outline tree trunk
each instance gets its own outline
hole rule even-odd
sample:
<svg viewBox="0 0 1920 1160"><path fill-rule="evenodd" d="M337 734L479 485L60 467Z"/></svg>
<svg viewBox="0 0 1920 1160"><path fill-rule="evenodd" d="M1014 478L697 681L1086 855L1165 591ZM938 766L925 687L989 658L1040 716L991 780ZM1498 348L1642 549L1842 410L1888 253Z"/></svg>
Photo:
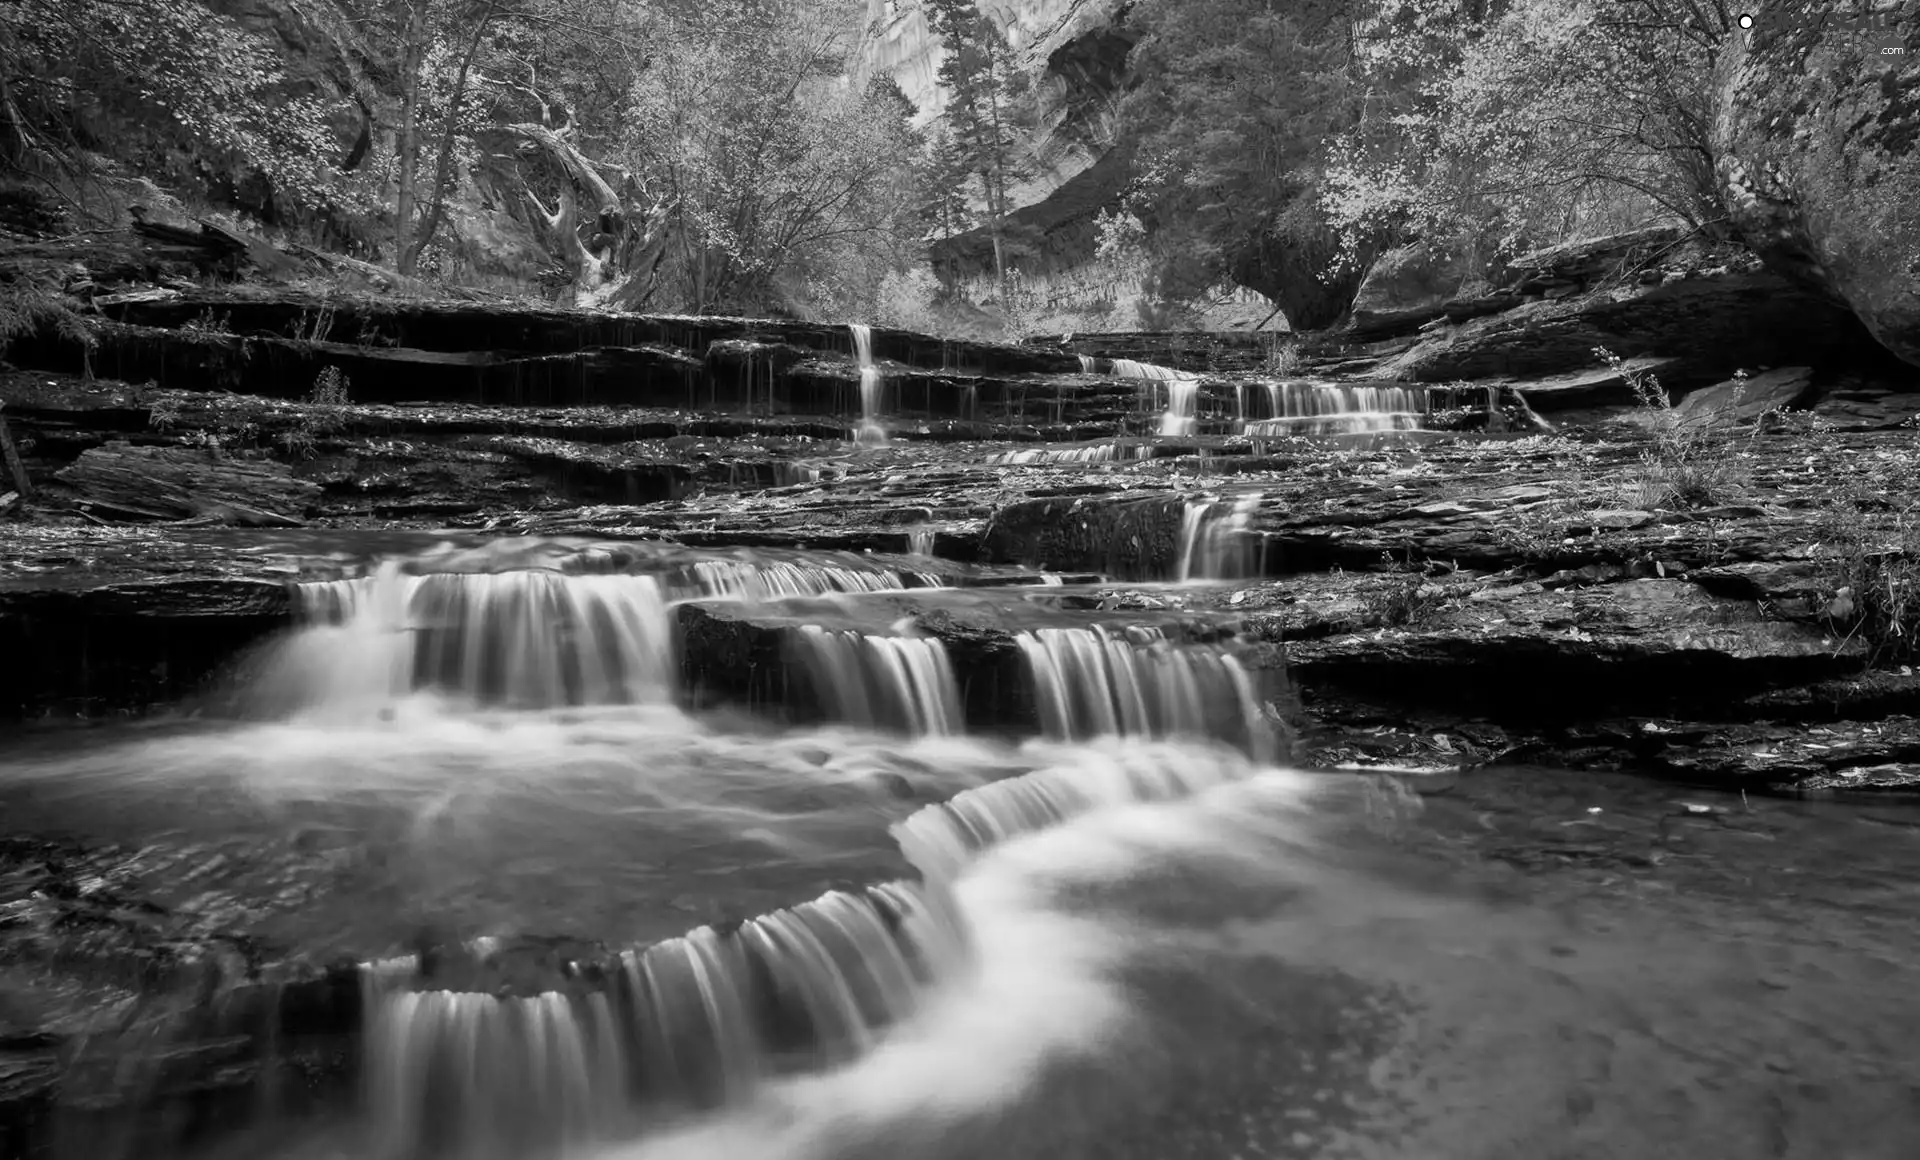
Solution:
<svg viewBox="0 0 1920 1160"><path fill-rule="evenodd" d="M467 82L473 61L496 10L491 4L477 19L458 72L438 147L430 205L427 217L400 257L399 273L410 277L415 271L420 255L430 245L443 217L446 191L449 180L458 119L467 91Z"/></svg>
<svg viewBox="0 0 1920 1160"><path fill-rule="evenodd" d="M419 104L426 35L426 0L402 0L406 11L402 65L403 93L402 119L399 133L396 214L394 232L394 258L398 271L405 276L411 273L406 264L412 238L415 212Z"/></svg>
<svg viewBox="0 0 1920 1160"><path fill-rule="evenodd" d="M531 190L525 193L575 272L575 297L578 304L636 309L650 299L657 289L657 276L669 239L667 207L656 204L641 215L563 135L541 125L526 123L507 126L508 130L534 146L557 168L564 179L559 208L550 213ZM591 248L581 238L581 211L590 209L594 216L586 227L603 241Z"/></svg>

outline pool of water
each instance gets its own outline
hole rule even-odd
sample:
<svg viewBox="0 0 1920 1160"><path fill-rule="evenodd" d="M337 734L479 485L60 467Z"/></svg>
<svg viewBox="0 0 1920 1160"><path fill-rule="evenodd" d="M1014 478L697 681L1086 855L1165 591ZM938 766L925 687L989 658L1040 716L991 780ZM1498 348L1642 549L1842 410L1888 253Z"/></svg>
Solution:
<svg viewBox="0 0 1920 1160"><path fill-rule="evenodd" d="M605 1157L1160 1157L1415 1158L1791 1157L1908 1158L1920 1133L1920 1014L1909 1000L1920 973L1920 812L1692 792L1626 776L1503 766L1441 776L1257 770L1183 801L1106 808L1006 843L960 876L981 960L859 1062L771 1084L748 1100L577 1153ZM929 802L1040 768L1083 770L1102 749L1141 752L1140 741L1079 746L897 737L843 728L788 731L658 707L476 714L415 697L382 719L352 723L178 721L13 736L0 779L0 805L12 834L60 834L117 851L115 888L298 953L376 956L420 937L533 934L639 945L727 915L745 916L908 871L888 828ZM192 1156L372 1156L352 1115L275 1125ZM1169 768L1216 758L1178 743L1156 743Z"/></svg>

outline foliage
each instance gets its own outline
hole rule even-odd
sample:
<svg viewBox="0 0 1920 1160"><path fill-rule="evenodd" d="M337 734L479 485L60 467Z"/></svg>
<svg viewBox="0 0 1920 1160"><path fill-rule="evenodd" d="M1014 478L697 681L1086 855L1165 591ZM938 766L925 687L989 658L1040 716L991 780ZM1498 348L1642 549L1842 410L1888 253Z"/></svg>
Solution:
<svg viewBox="0 0 1920 1160"><path fill-rule="evenodd" d="M875 288L886 269L904 266L913 204L911 178L898 161L916 152L897 93L880 86L861 90L844 82L858 41L860 4L845 0L822 6L795 0L718 0L709 4L662 14L649 42L652 56L630 91L619 155L630 171L647 175L669 215L668 277L678 305L695 312L793 308L796 300L834 298L842 310Z"/></svg>
<svg viewBox="0 0 1920 1160"><path fill-rule="evenodd" d="M281 91L286 75L271 44L196 0L16 0L0 7L0 120L10 140L0 141L0 160L17 169L74 164L80 152L103 146L131 129L159 161L185 150L199 160L198 174L218 170L264 177L277 199L308 206L327 205L342 192L323 103Z"/></svg>
<svg viewBox="0 0 1920 1160"><path fill-rule="evenodd" d="M1311 0L1279 6L1260 0L1140 0L1128 17L1143 36L1129 58L1138 80L1121 107L1122 134L1133 161L1127 205L1145 226L1152 256L1150 297L1169 302L1187 301L1230 278L1279 300L1283 292L1311 291L1335 251L1330 241L1323 245L1316 207L1323 139L1349 128L1358 115L1357 93L1350 82L1348 30L1353 0ZM1289 320L1297 327L1320 327L1340 312L1309 305L1314 296L1306 293L1289 304Z"/></svg>
<svg viewBox="0 0 1920 1160"><path fill-rule="evenodd" d="M14 341L38 334L50 334L57 339L76 344L89 353L98 342L90 321L73 310L63 295L50 290L30 277L16 274L10 278L0 273L0 355L4 354Z"/></svg>
<svg viewBox="0 0 1920 1160"><path fill-rule="evenodd" d="M1652 446L1642 454L1638 471L1631 477L1624 501L1629 507L1650 510L1707 506L1724 500L1728 491L1744 479L1745 473L1727 436L1708 422L1689 422L1681 417L1655 375L1629 368L1623 360L1605 348L1595 348L1595 356L1625 379L1638 399L1652 435Z"/></svg>
<svg viewBox="0 0 1920 1160"><path fill-rule="evenodd" d="M1370 97L1364 118L1333 141L1323 206L1343 236L1343 260L1358 263L1364 240L1384 230L1432 238L1482 257L1510 254L1573 235L1606 233L1655 218L1677 217L1697 226L1721 219L1710 140L1714 60L1733 29L1729 8L1715 0L1514 0L1470 5L1465 17L1457 0L1372 0L1356 28L1357 66Z"/></svg>
<svg viewBox="0 0 1920 1160"><path fill-rule="evenodd" d="M1913 494L1912 481L1920 470L1920 450L1897 447L1858 451L1841 446L1823 420L1814 419L1811 465L1836 488L1818 512L1826 591L1822 615L1849 638L1866 641L1870 663L1908 663L1920 658L1920 497Z"/></svg>
<svg viewBox="0 0 1920 1160"><path fill-rule="evenodd" d="M350 378L336 366L326 366L318 373L311 396L311 402L316 405L334 407L347 405L350 401Z"/></svg>

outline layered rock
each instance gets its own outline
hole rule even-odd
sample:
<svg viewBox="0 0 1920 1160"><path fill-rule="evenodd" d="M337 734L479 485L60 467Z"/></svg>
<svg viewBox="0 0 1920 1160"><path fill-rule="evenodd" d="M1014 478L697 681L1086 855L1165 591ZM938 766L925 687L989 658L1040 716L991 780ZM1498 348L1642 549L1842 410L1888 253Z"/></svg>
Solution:
<svg viewBox="0 0 1920 1160"><path fill-rule="evenodd" d="M1851 309L1879 342L1910 363L1920 364L1920 171L1912 160L1920 136L1920 69L1912 61L1920 49L1920 24L1896 17L1896 5L1872 5L1887 23L1882 35L1872 35L1856 22L1829 17L1827 3L1784 0L1751 33L1728 38L1716 74L1718 105L1712 133L1722 191L1735 229L1772 269ZM1904 46L1904 55L1884 55L1884 47Z"/></svg>

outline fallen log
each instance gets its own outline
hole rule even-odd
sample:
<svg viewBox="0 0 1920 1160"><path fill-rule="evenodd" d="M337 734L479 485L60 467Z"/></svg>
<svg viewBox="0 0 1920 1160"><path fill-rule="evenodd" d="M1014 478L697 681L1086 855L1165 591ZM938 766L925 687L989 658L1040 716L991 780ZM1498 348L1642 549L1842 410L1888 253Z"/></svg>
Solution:
<svg viewBox="0 0 1920 1160"><path fill-rule="evenodd" d="M245 526L298 527L323 490L317 484L294 477L286 464L234 459L217 450L162 447L138 447L118 442L84 452L74 464L55 474L56 478L81 492L83 512L123 520L198 520Z"/></svg>

